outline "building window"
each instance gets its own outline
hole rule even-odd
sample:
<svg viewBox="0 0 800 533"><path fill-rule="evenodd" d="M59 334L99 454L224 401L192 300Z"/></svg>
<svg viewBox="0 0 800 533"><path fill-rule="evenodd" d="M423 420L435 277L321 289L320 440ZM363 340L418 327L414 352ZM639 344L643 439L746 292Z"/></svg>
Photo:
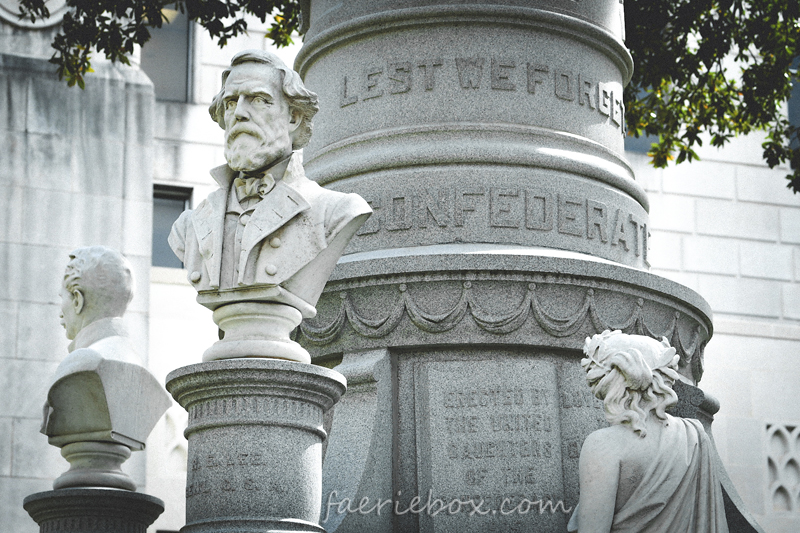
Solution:
<svg viewBox="0 0 800 533"><path fill-rule="evenodd" d="M178 102L191 102L191 48L192 26L186 14L176 10L166 9L161 10L169 22L164 22L161 28L150 28L151 38L141 49L141 67L154 84L155 95L157 100Z"/></svg>
<svg viewBox="0 0 800 533"><path fill-rule="evenodd" d="M655 135L648 135L644 134L637 138L630 134L624 138L624 150L626 151L647 154L651 149L652 144L658 142L659 137Z"/></svg>
<svg viewBox="0 0 800 533"><path fill-rule="evenodd" d="M192 188L158 185L154 185L153 198L153 223L152 246L152 266L175 268L183 268L182 262L174 255L167 241L172 226L182 212L188 208L192 193Z"/></svg>
<svg viewBox="0 0 800 533"><path fill-rule="evenodd" d="M660 138L656 135L652 135L642 134L639 138L633 136L632 132L628 132L624 139L624 150L626 151L647 154L651 149L652 144L657 143ZM648 93L644 89L640 89L637 96L640 98L646 95Z"/></svg>

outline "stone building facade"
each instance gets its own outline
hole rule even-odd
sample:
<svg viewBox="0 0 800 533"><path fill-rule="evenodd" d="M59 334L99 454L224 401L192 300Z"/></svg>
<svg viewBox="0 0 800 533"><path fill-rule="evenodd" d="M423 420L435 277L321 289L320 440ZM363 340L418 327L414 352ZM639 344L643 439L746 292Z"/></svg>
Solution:
<svg viewBox="0 0 800 533"><path fill-rule="evenodd" d="M194 303L195 293L179 268L158 266L160 258L150 256L154 194L158 220L161 200L196 205L216 186L207 171L223 162L221 129L208 118L207 107L219 87L220 75L236 50L268 47L264 25L252 22L249 35L232 40L222 50L202 32L176 20L177 33L159 35L140 61L155 83L154 92L138 70L99 64L85 91L68 90L55 79L46 61L52 29L23 29L0 21L0 95L0 122L6 147L0 153L0 270L3 279L0 285L0 388L7 398L0 407L0 514L5 517L0 532L35 532L36 526L20 507L24 495L47 489L67 464L38 432L39 415L49 378L68 345L58 324L58 287L69 250L80 245L104 244L120 248L135 264L139 290L127 317L153 372L161 381L171 369L195 362L218 335L209 311ZM759 137L738 138L723 150L701 149L702 161L661 170L650 167L644 154L634 150L625 153L650 198L650 270L701 293L714 310L714 335L705 350L705 374L699 386L722 403L712 428L718 451L745 504L768 533L800 530L800 403L794 399L800 390L800 198L783 187L784 169L769 170L762 162ZM186 413L177 405L170 409L151 435L146 453L135 454L127 465L142 490L165 500L167 510L151 531L176 532L183 524L186 442L182 437ZM179 42L182 48L179 67L164 70L164 60ZM81 113L66 115L53 103L65 99ZM289 64L300 46L279 52Z"/></svg>

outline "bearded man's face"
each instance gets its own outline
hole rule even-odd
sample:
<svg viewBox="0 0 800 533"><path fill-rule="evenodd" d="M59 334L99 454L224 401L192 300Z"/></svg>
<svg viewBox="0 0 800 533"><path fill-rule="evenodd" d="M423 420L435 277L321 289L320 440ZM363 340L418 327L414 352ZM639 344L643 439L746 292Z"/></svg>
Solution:
<svg viewBox="0 0 800 533"><path fill-rule="evenodd" d="M233 67L225 83L225 89L223 98L225 130L225 142L224 153L229 166L234 170L250 173L257 173L268 168L292 153L292 134L297 129L299 118L293 117L282 90L282 77L280 71L268 65L252 62L246 62Z"/></svg>

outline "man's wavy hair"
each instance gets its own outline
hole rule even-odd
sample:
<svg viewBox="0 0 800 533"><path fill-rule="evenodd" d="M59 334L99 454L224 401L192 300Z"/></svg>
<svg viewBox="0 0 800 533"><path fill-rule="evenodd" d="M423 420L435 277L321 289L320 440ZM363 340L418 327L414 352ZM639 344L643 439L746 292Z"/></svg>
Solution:
<svg viewBox="0 0 800 533"><path fill-rule="evenodd" d="M94 307L105 311L105 315L114 317L123 315L133 296L133 278L130 264L126 258L116 250L103 246L91 246L76 249L69 254L70 260L66 268L63 283L65 288L70 292L77 289L82 292L86 301Z"/></svg>
<svg viewBox="0 0 800 533"><path fill-rule="evenodd" d="M678 399L671 386L679 377L677 371L679 357L664 337L661 342L645 336L624 334L620 331L606 331L586 339L583 350L586 356L581 362L593 394L604 402L605 416L609 423L627 425L642 438L646 436L646 420L651 411L661 421L667 421L666 409L677 403Z"/></svg>
<svg viewBox="0 0 800 533"><path fill-rule="evenodd" d="M281 74L283 94L291 112L298 112L301 118L301 122L296 133L292 148L296 150L307 145L312 135L313 123L312 119L319 109L317 95L306 88L298 74L284 64L278 56L267 51L254 49L239 52L232 58L230 67L224 70L222 74L222 87L220 91L213 99L209 109L212 119L225 129L224 114L225 110L223 99L226 81L233 67L248 62L258 63L267 65L278 70Z"/></svg>

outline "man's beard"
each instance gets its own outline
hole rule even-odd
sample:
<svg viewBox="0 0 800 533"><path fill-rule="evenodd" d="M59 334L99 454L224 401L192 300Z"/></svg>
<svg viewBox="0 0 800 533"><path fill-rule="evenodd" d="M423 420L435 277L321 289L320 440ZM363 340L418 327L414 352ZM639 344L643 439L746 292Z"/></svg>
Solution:
<svg viewBox="0 0 800 533"><path fill-rule="evenodd" d="M231 135L227 135L224 151L224 155L230 168L237 171L250 172L256 171L266 167L275 157L273 151L258 133L250 131L244 132L233 131Z"/></svg>

